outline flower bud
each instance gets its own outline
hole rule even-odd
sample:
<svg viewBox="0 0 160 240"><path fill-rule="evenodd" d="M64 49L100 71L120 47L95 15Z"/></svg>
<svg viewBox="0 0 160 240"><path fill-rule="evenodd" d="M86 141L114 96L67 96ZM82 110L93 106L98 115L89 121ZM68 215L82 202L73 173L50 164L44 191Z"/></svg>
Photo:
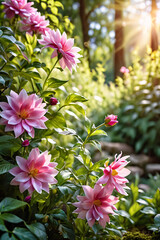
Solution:
<svg viewBox="0 0 160 240"><path fill-rule="evenodd" d="M55 98L53 97L51 98L50 99L50 105L56 105L58 102L59 101Z"/></svg>
<svg viewBox="0 0 160 240"><path fill-rule="evenodd" d="M113 126L118 123L117 118L117 116L112 114L110 115L108 115L105 119L105 126L108 127Z"/></svg>
<svg viewBox="0 0 160 240"><path fill-rule="evenodd" d="M30 143L28 139L27 139L22 142L22 146L25 147L29 146Z"/></svg>
<svg viewBox="0 0 160 240"><path fill-rule="evenodd" d="M31 201L31 196L29 194L25 199L24 201L28 203Z"/></svg>

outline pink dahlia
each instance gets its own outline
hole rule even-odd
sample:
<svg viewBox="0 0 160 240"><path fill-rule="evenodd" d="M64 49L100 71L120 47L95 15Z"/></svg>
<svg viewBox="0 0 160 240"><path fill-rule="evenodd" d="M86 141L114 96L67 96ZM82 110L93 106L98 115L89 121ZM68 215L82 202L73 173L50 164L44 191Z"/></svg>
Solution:
<svg viewBox="0 0 160 240"><path fill-rule="evenodd" d="M22 25L21 28L22 31L26 31L27 32L31 35L34 33L45 34L43 33L46 33L44 32L49 30L50 29L46 27L49 25L49 21L47 20L45 20L45 16L40 16L42 15L38 12L37 12L33 14L31 14L28 18L24 18L21 22Z"/></svg>
<svg viewBox="0 0 160 240"><path fill-rule="evenodd" d="M48 184L55 184L58 182L57 181L54 177L56 176L58 172L55 168L58 164L54 162L50 162L52 156L47 154L49 153L46 151L40 154L39 150L40 149L36 148L30 152L28 159L23 158L18 156L16 158L16 162L19 165L8 171L14 176L15 176L12 180L10 184L13 185L19 185L19 188L21 193L25 191L26 190L28 190L30 196L35 189L38 193L42 193L42 189L43 190L49 193L49 188Z"/></svg>
<svg viewBox="0 0 160 240"><path fill-rule="evenodd" d="M128 163L126 160L129 156L120 157L122 156L122 153L117 156L118 155L115 155L115 159L108 167L108 160L105 164L104 174L97 182L97 184L107 184L106 187L109 188L107 187L114 189L114 186L118 192L124 195L128 195L127 194L124 189L126 187L126 183L128 183L128 181L125 177L130 174L130 170L126 169L125 167Z"/></svg>
<svg viewBox="0 0 160 240"><path fill-rule="evenodd" d="M112 114L110 115L108 115L105 119L105 126L109 127L107 126L113 126L118 123L117 118L117 116Z"/></svg>
<svg viewBox="0 0 160 240"><path fill-rule="evenodd" d="M31 13L35 13L36 11L36 9L30 6L34 5L33 4L33 2L28 2L27 4L27 0L6 0L6 1L1 3L5 6L4 11L6 15L6 17L11 19L12 18L16 15L19 15L21 17L28 17Z"/></svg>
<svg viewBox="0 0 160 240"><path fill-rule="evenodd" d="M23 88L19 94L19 95L13 91L10 92L10 96L7 96L8 103L4 102L0 102L0 106L3 110L0 114L1 117L0 122L1 125L6 125L5 129L6 133L8 131L14 131L16 139L18 137L25 131L33 138L34 138L34 128L42 129L46 129L44 122L48 120L44 115L45 114L47 110L45 109L44 108L46 104L42 103L42 99L37 96L36 94L32 94L28 96L25 90Z"/></svg>
<svg viewBox="0 0 160 240"><path fill-rule="evenodd" d="M113 205L118 202L118 198L115 197L111 195L113 189L107 188L105 188L101 186L96 184L93 190L90 186L83 186L83 189L85 193L85 196L77 196L77 199L80 201L72 204L78 208L74 211L74 213L78 213L78 218L84 219L86 218L90 227L92 227L95 222L95 220L99 221L99 223L104 229L107 221L108 223L110 220L108 214L114 214L113 209L116 210L116 207Z"/></svg>
<svg viewBox="0 0 160 240"><path fill-rule="evenodd" d="M77 53L81 50L81 49L77 47L73 47L74 41L73 37L67 40L67 36L65 32L61 35L60 31L59 30L55 31L53 30L51 30L47 32L43 35L41 40L39 40L39 43L46 46L44 48L50 47L54 49L54 51L51 56L51 58L53 58L59 55L61 56L59 62L62 69L66 69L66 65L71 72L72 72L72 66L75 70L77 63L81 62L77 59L81 57L81 55Z"/></svg>
<svg viewBox="0 0 160 240"><path fill-rule="evenodd" d="M129 69L123 66L120 68L120 72L123 73L129 73Z"/></svg>

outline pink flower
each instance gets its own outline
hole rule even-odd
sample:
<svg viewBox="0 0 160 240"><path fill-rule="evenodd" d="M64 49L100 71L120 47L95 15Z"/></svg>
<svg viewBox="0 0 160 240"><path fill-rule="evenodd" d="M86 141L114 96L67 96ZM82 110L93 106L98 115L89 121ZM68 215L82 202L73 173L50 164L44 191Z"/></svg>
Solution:
<svg viewBox="0 0 160 240"><path fill-rule="evenodd" d="M4 11L6 15L6 17L11 19L12 18L16 15L19 15L21 17L28 17L31 13L35 13L36 11L36 9L31 7L33 4L33 2L31 2L27 3L27 0L6 0L6 1L1 3L5 6Z"/></svg>
<svg viewBox="0 0 160 240"><path fill-rule="evenodd" d="M40 16L42 15L38 12L37 12L33 14L31 14L28 18L24 18L21 22L22 25L21 28L22 31L26 31L27 32L31 35L34 33L37 33L44 34L46 30L47 31L50 29L46 27L49 25L49 21L47 20L45 20L45 16Z"/></svg>
<svg viewBox="0 0 160 240"><path fill-rule="evenodd" d="M113 205L118 202L118 198L115 197L111 195L113 189L108 188L104 188L101 186L96 184L93 190L90 186L83 186L83 189L85 193L85 196L77 196L77 199L80 201L72 204L78 208L74 211L74 213L78 213L78 218L84 219L86 218L90 227L92 227L95 222L95 220L99 221L99 223L104 229L107 221L108 223L110 220L108 214L114 214L113 209L117 210L115 209L117 208Z"/></svg>
<svg viewBox="0 0 160 240"><path fill-rule="evenodd" d="M117 118L117 116L112 114L110 115L108 115L105 119L105 125L106 127L111 126L113 126L118 123Z"/></svg>
<svg viewBox="0 0 160 240"><path fill-rule="evenodd" d="M14 177L10 184L13 185L19 185L19 188L21 193L25 191L26 189L27 191L28 189L30 196L35 189L38 193L42 193L42 189L43 190L49 193L49 188L48 184L55 184L58 182L57 181L54 177L56 176L58 172L55 168L58 164L54 162L50 162L52 156L47 154L49 153L46 151L40 154L39 150L40 149L36 148L30 152L28 159L27 159L17 156L16 159L18 166L8 171L15 177Z"/></svg>
<svg viewBox="0 0 160 240"><path fill-rule="evenodd" d="M65 32L61 35L60 31L58 30L56 31L52 30L51 30L47 32L43 35L41 40L39 40L39 43L46 46L44 48L50 47L54 49L55 49L51 56L51 58L53 58L61 54L61 57L59 61L61 67L63 70L67 66L70 71L72 72L72 66L75 70L77 63L81 62L77 59L81 57L81 55L77 53L81 50L81 49L77 47L73 47L74 41L73 37L67 40L67 36Z"/></svg>
<svg viewBox="0 0 160 240"><path fill-rule="evenodd" d="M37 96L36 94L32 94L28 96L25 90L23 88L19 94L19 95L13 91L10 92L10 96L7 96L8 103L4 102L0 102L0 106L3 110L0 114L1 118L0 120L0 124L5 125L6 125L5 129L6 133L8 131L14 131L16 139L18 137L25 131L33 138L34 138L34 128L45 129L46 129L44 122L48 120L44 115L47 111L45 108L44 110L44 108L46 104L42 103L42 99Z"/></svg>
<svg viewBox="0 0 160 240"><path fill-rule="evenodd" d="M120 72L123 73L129 73L129 69L123 66L120 68Z"/></svg>
<svg viewBox="0 0 160 240"><path fill-rule="evenodd" d="M121 158L122 154L122 153L118 155L118 158L116 154L115 156L115 160L108 166L108 160L105 164L104 174L97 182L97 184L107 184L106 187L113 188L115 187L118 192L124 195L128 195L127 194L123 188L127 186L125 185L128 181L125 177L130 174L130 170L123 168L129 163L125 160L130 156L125 156Z"/></svg>
<svg viewBox="0 0 160 240"><path fill-rule="evenodd" d="M29 146L30 143L28 139L27 139L23 141L22 144L23 147Z"/></svg>
<svg viewBox="0 0 160 240"><path fill-rule="evenodd" d="M50 97L50 105L57 105L58 101L56 98L52 97L51 99Z"/></svg>

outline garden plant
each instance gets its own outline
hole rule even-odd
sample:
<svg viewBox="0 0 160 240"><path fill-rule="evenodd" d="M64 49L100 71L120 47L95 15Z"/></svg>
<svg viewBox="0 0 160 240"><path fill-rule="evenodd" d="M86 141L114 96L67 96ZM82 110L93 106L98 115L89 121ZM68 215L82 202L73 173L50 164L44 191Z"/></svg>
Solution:
<svg viewBox="0 0 160 240"><path fill-rule="evenodd" d="M74 91L80 80L75 79L77 69L84 67L83 52L76 44L76 40L70 37L72 25L67 18L58 12L63 6L60 2L51 0L42 2L37 0L33 3L26 0L6 0L1 3L0 51L0 181L0 240L32 240L85 239L89 240L96 239L138 239L152 239L150 234L154 233L153 237L157 238L160 227L160 217L159 213L160 193L158 189L150 198L138 190L137 181L129 186L127 178L131 171L126 167L129 162L129 156L124 156L122 152L116 154L113 160L105 158L93 164L89 145L100 150L101 146L98 140L102 136L107 138L107 129L114 129L120 121L115 112L107 112L103 108L104 119L98 124L92 123L86 115L87 98ZM139 226L146 231L141 233L140 228L132 233L131 229ZM103 71L99 70L101 77ZM70 82L74 82L74 89L72 85ZM142 224L145 218L145 226ZM97 69L101 68L100 64Z"/></svg>

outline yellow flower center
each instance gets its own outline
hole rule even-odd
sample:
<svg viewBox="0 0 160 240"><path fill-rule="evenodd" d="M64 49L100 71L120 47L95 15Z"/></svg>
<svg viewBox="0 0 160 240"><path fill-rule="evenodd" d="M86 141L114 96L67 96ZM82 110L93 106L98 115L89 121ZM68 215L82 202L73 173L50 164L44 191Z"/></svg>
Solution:
<svg viewBox="0 0 160 240"><path fill-rule="evenodd" d="M100 206L101 205L101 201L99 200L94 200L93 204L97 206Z"/></svg>
<svg viewBox="0 0 160 240"><path fill-rule="evenodd" d="M38 169L34 169L30 171L29 176L33 177L37 177L36 176L38 173Z"/></svg>
<svg viewBox="0 0 160 240"><path fill-rule="evenodd" d="M20 112L19 117L23 119L26 119L28 116L28 112L24 109L21 111Z"/></svg>
<svg viewBox="0 0 160 240"><path fill-rule="evenodd" d="M116 176L118 173L116 170L112 170L112 176Z"/></svg>

